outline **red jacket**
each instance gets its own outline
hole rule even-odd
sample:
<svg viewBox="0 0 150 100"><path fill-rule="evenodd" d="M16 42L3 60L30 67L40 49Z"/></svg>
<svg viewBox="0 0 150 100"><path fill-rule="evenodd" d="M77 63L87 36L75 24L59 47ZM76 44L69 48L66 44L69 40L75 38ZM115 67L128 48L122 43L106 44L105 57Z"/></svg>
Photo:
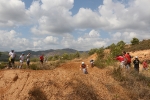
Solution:
<svg viewBox="0 0 150 100"><path fill-rule="evenodd" d="M123 56L120 56L116 57L116 61L117 60L121 62L124 61L124 57Z"/></svg>
<svg viewBox="0 0 150 100"><path fill-rule="evenodd" d="M44 60L44 58L42 54L40 57L40 60Z"/></svg>
<svg viewBox="0 0 150 100"><path fill-rule="evenodd" d="M127 63L131 63L131 59L130 55L126 54L124 56Z"/></svg>
<svg viewBox="0 0 150 100"><path fill-rule="evenodd" d="M143 64L143 68L147 68L148 66L148 65L144 60Z"/></svg>

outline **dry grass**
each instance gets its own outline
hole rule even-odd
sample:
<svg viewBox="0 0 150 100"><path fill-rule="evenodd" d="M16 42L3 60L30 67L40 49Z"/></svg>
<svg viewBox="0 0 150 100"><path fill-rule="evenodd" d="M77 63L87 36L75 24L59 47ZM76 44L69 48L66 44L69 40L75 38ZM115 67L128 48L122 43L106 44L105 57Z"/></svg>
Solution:
<svg viewBox="0 0 150 100"><path fill-rule="evenodd" d="M29 100L48 100L44 92L38 87L34 87L28 92L29 96Z"/></svg>
<svg viewBox="0 0 150 100"><path fill-rule="evenodd" d="M125 73L122 69L118 68L116 69L114 69L112 73L112 77L113 76L115 80L119 81L121 86L126 89L127 89L128 93L127 94L131 100L136 100L140 99L145 100L149 100L150 98L150 77L146 77L145 75L141 74L140 74L132 69L130 71L126 72ZM123 74L124 73L126 74Z"/></svg>

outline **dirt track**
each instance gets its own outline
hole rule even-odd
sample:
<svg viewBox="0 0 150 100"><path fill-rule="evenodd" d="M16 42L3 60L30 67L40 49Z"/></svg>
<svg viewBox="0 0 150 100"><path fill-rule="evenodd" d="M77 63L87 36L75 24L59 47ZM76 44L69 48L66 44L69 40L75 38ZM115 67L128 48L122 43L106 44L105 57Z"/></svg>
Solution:
<svg viewBox="0 0 150 100"><path fill-rule="evenodd" d="M32 70L21 70L17 69L7 70L1 70L0 73L0 100L117 100L115 99L122 100L130 100L127 95L127 91L120 86L111 76L110 73L110 69L98 69L97 67L91 68L89 66L88 70L89 74L83 74L79 69L80 63L83 61L87 64L89 64L89 60L92 59L90 58L95 59L95 54L87 59L83 60L77 60L71 61L61 65L61 66L53 70L40 70L36 71ZM149 52L144 51L144 53L136 52L130 54L134 56L138 55L140 59L148 57L149 56ZM145 56L146 53L146 57Z"/></svg>
<svg viewBox="0 0 150 100"><path fill-rule="evenodd" d="M53 70L43 70L39 71L27 70L20 70L16 69L10 70L1 70L0 73L0 99L3 100L55 100L112 100L118 98L122 100L129 100L127 96L126 95L126 91L109 75L110 71L107 69L98 69L97 67L91 68L89 66L88 70L89 74L83 74L79 69L79 65L80 67L81 60L76 60L63 64L59 67ZM89 62L90 58L88 59L84 59L85 63L89 64Z"/></svg>

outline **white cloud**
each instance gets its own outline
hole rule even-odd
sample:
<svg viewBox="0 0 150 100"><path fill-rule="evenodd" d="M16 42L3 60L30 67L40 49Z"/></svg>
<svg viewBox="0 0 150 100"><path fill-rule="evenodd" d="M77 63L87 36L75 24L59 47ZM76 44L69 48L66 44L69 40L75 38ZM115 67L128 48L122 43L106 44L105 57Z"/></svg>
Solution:
<svg viewBox="0 0 150 100"><path fill-rule="evenodd" d="M44 40L45 43L48 44L58 44L58 38L56 37L51 36L47 36Z"/></svg>
<svg viewBox="0 0 150 100"><path fill-rule="evenodd" d="M27 16L24 2L23 2L20 0L0 0L0 26L3 27L7 27L7 26L11 27L16 25L17 24L21 25L27 23L28 19L29 21L29 16Z"/></svg>
<svg viewBox="0 0 150 100"><path fill-rule="evenodd" d="M42 14L38 20L38 25L35 26L31 29L32 33L37 34L58 34L70 32L73 30L73 24L71 23L72 19L71 14L73 14L69 11L73 6L73 0L54 0L56 1L52 0L41 0L42 4L40 6L38 2L34 3L33 4L30 8L30 11L27 13L31 13L29 14L34 15L36 11L36 15L40 13L41 14L42 12ZM36 9L35 11L36 6L38 8L40 12L39 13Z"/></svg>
<svg viewBox="0 0 150 100"><path fill-rule="evenodd" d="M108 24L107 20L103 17L102 17L96 12L94 12L90 9L80 8L78 13L75 15L74 16L74 22L77 28L97 28L106 26Z"/></svg>
<svg viewBox="0 0 150 100"><path fill-rule="evenodd" d="M17 33L13 30L9 31L4 31L0 30L0 42L1 48L0 46L1 50L8 50L12 49L21 50L26 50L28 46L29 48L31 45L29 40L25 38L20 38L19 36L21 35Z"/></svg>
<svg viewBox="0 0 150 100"><path fill-rule="evenodd" d="M73 16L71 10L74 6L74 0L34 0L28 9L25 8L25 3L20 0L0 0L0 35L1 33L0 42L1 47L4 50L14 48L18 50L23 50L29 48L35 50L39 49L60 48L73 48L79 50L88 50L92 48L109 45L110 43L117 42L121 40L128 42L134 37L141 39L146 39L150 38L149 31L150 33L150 11L147 10L150 9L150 1L148 0L103 0L103 5L100 5L97 10L90 8L85 8L81 7L78 12ZM29 27L33 37L27 38L21 38L22 33L28 32L30 30L23 30L22 26ZM127 1L128 4L123 4ZM111 36L108 39L106 36ZM105 38L101 38L104 36Z"/></svg>
<svg viewBox="0 0 150 100"><path fill-rule="evenodd" d="M76 39L72 36L68 35L67 37L63 37L63 38L62 42L61 42L64 47L68 48L68 47L79 50L89 50L93 48L99 48L103 46L106 46L106 42L103 38L102 40L99 36L101 35L97 32L98 31L92 30L88 33L85 33L85 34L81 36Z"/></svg>
<svg viewBox="0 0 150 100"><path fill-rule="evenodd" d="M90 37L99 37L100 35L97 31L93 30L91 30L89 34Z"/></svg>

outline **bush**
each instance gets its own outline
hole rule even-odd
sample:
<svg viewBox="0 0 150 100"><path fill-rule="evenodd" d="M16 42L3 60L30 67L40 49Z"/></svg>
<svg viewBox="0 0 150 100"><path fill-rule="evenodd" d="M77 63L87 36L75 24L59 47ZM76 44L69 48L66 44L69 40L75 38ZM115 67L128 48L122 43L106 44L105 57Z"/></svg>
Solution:
<svg viewBox="0 0 150 100"><path fill-rule="evenodd" d="M87 53L90 55L91 55L97 52L98 49L96 48L92 49Z"/></svg>
<svg viewBox="0 0 150 100"><path fill-rule="evenodd" d="M144 100L148 100L150 96L150 78L145 76L146 75L141 74L136 71L132 69L130 71L124 72L125 74L123 75L123 70L121 68L117 68L113 70L112 75L115 80L119 81L121 86L127 90L128 90L127 94L130 99L132 100L136 100L140 99Z"/></svg>
<svg viewBox="0 0 150 100"><path fill-rule="evenodd" d="M120 82L125 81L126 77L125 79L125 76L123 76L123 73L121 68L119 66L118 68L114 68L112 74L115 80L120 81Z"/></svg>
<svg viewBox="0 0 150 100"><path fill-rule="evenodd" d="M139 39L138 38L134 38L131 40L131 44L134 45L139 44Z"/></svg>
<svg viewBox="0 0 150 100"><path fill-rule="evenodd" d="M3 68L7 67L8 63L4 62L0 63L0 69L5 69Z"/></svg>
<svg viewBox="0 0 150 100"><path fill-rule="evenodd" d="M35 87L31 89L28 93L30 95L29 100L47 100L47 97L43 91L38 87Z"/></svg>
<svg viewBox="0 0 150 100"><path fill-rule="evenodd" d="M37 64L30 64L29 68L33 70L39 70L39 68Z"/></svg>

